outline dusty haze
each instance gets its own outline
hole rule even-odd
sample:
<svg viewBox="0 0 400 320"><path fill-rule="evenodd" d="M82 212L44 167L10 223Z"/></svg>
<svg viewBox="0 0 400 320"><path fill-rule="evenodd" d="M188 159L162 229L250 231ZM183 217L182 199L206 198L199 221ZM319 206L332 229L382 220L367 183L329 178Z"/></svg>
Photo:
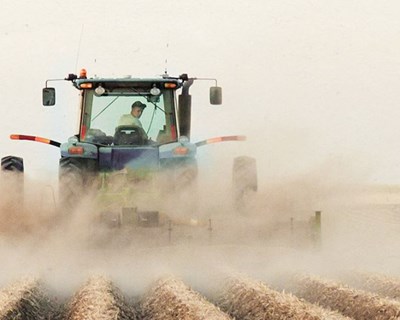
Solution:
<svg viewBox="0 0 400 320"><path fill-rule="evenodd" d="M199 287L214 268L236 270L267 277L269 271L287 268L292 265L320 271L329 268L352 267L363 267L399 273L398 230L400 225L398 201L400 129L398 122L400 114L399 77L400 71L399 16L400 4L395 0L382 3L371 1L337 1L330 3L310 1L177 1L173 2L157 1L14 1L5 0L0 15L1 66L3 81L0 90L2 116L0 134L0 156L12 154L24 157L27 179L25 190L29 197L29 216L21 231L32 228L38 231L21 242L13 237L3 240L0 254L3 258L2 283L27 272L43 274L57 287L60 282L66 290L73 290L91 272L109 272L126 290L135 291L159 274L174 272L188 278ZM47 79L62 78L83 68L87 69L89 75L119 75L150 76L164 73L166 67L170 75L185 73L198 77L215 77L223 88L223 106L211 107L208 103L208 83L200 82L193 86L193 111L192 140L196 141L220 135L242 134L247 136L247 142L217 144L203 147L198 152L201 177L200 207L192 214L215 218L215 233L219 232L225 242L235 240L233 247L188 246L166 247L161 250L145 250L139 245L104 251L88 250L80 241L86 240L85 227L79 228L84 207L66 229L54 227L50 232L38 225L38 217L54 214L53 192L56 188L59 149L42 144L8 140L11 133L33 134L63 142L76 131L78 93L67 83L57 83L57 106L46 109L41 106L41 90ZM317 254L313 251L294 250L284 236L277 235L270 246L251 237L251 232L237 225L263 226L268 232L282 221L309 219L316 210L323 210L323 251ZM229 195L232 158L244 154L256 157L259 170L260 194L251 202L248 216L232 216ZM9 201L10 185L1 177L1 220L14 224L19 211ZM374 184L395 186L374 189Z"/></svg>
<svg viewBox="0 0 400 320"><path fill-rule="evenodd" d="M193 88L194 99L193 140L228 134L246 134L249 140L245 145L220 146L200 150L201 159L206 163L221 153L241 151L257 156L261 164L260 170L266 181L309 171L338 159L337 166L364 170L363 175L368 182L397 183L400 179L400 168L398 164L399 109L398 84L400 45L397 40L400 29L397 13L400 5L394 0L379 4L372 1L336 1L332 3L273 1L232 2L222 1L178 1L173 3L137 1L119 1L112 4L106 1L41 1L34 4L28 1L15 2L6 0L1 14L0 41L3 49L0 61L5 80L0 88L2 117L0 154L16 153L24 156L30 174L37 176L57 170L58 149L44 145L10 141L9 134L23 132L63 141L76 132L77 92L67 83L57 83L57 107L46 109L41 106L41 89L47 79L62 78L85 67L90 75L158 75L167 70L172 75L183 73L198 77L216 77L224 90L224 104L220 107L208 106L208 83L198 83Z"/></svg>

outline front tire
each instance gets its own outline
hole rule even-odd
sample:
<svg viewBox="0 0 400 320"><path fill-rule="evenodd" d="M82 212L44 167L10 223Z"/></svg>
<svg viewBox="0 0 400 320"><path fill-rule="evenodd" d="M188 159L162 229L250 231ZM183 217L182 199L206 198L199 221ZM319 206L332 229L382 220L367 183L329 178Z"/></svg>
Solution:
<svg viewBox="0 0 400 320"><path fill-rule="evenodd" d="M257 191L258 187L257 171L256 160L253 158L245 156L241 156L234 159L233 168L233 192L235 207L238 209L242 209L246 206L248 198Z"/></svg>
<svg viewBox="0 0 400 320"><path fill-rule="evenodd" d="M68 212L74 209L80 202L85 194L87 194L93 180L94 166L95 160L64 157L60 159L59 166L59 195L61 207L61 210Z"/></svg>

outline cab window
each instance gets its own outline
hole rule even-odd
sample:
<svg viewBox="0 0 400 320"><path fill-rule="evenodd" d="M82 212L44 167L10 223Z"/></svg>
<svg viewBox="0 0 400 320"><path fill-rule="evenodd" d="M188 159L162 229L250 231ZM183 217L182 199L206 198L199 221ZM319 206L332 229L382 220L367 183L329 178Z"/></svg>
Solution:
<svg viewBox="0 0 400 320"><path fill-rule="evenodd" d="M166 90L157 97L142 95L132 95L132 92L114 90L112 95L105 95L97 96L93 90L86 90L83 94L83 101L82 118L80 134L82 141L101 144L102 137L108 137L103 139L108 144L112 144L111 137L114 137L116 130L120 123L121 117L130 117L132 108L132 104L138 101L146 106L143 111L139 119L141 125L148 138L152 141L159 144L168 143L176 140L177 133L176 130L175 117L174 96L172 91Z"/></svg>

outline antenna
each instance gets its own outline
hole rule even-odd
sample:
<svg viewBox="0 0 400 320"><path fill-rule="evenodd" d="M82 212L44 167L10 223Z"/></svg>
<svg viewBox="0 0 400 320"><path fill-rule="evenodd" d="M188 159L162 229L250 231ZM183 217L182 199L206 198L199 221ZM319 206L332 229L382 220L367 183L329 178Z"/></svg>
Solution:
<svg viewBox="0 0 400 320"><path fill-rule="evenodd" d="M76 71L78 67L78 63L80 52L81 44L83 33L84 28L84 24L82 24L80 35L77 51L76 62L74 71L75 69Z"/></svg>
<svg viewBox="0 0 400 320"><path fill-rule="evenodd" d="M167 41L166 48L166 52L165 65L165 69L164 74L167 75L168 75L168 54L169 44Z"/></svg>

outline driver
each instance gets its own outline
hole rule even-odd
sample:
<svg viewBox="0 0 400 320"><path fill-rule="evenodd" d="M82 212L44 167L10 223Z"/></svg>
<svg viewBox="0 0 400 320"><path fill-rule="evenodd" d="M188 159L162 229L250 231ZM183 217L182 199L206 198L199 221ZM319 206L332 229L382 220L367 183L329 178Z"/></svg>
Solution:
<svg viewBox="0 0 400 320"><path fill-rule="evenodd" d="M120 119L119 118L118 126L124 125L125 126L136 126L142 128L142 125L139 119L142 115L143 111L146 107L147 106L139 101L136 101L132 104L131 109L131 113L122 115Z"/></svg>

